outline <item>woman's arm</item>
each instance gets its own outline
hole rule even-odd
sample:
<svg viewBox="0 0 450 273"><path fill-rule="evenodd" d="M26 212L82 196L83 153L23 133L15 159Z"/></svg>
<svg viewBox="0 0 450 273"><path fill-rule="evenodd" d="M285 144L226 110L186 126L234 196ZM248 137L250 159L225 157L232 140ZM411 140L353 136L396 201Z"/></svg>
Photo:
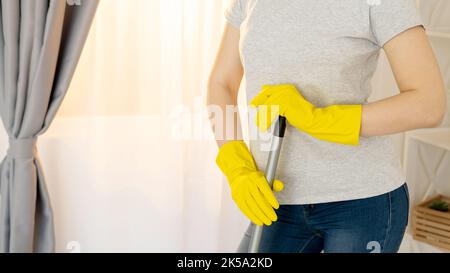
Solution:
<svg viewBox="0 0 450 273"><path fill-rule="evenodd" d="M258 170L251 153L247 146L242 140L241 127L238 112L233 109L231 117L225 114L230 106L237 106L238 91L243 77L243 69L239 53L239 45L240 33L238 29L228 24L225 29L218 55L209 80L208 89L208 106L220 109L223 114L211 118L212 127L216 135L216 139L220 147L216 162L228 180L233 198L239 208L253 223L260 226L264 224L269 226L273 222L278 220L275 210L279 208L279 204L273 192L263 174ZM274 184L274 190L279 191L283 190L283 182L276 180ZM233 126L226 125L231 122ZM232 131L228 134L227 129Z"/></svg>
<svg viewBox="0 0 450 273"><path fill-rule="evenodd" d="M217 56L216 61L210 76L208 86L208 98L207 100L208 106L220 107L224 118L211 116L211 119L216 119L212 122L214 131L216 135L216 139L220 147L228 141L238 140L242 140L242 132L239 119L239 115L230 117L227 113L227 107L233 106L237 107L238 93L243 76L243 69L239 53L239 45L240 33L238 29L228 24L225 28L220 48ZM232 128L226 124L233 124ZM214 128L219 125L222 128Z"/></svg>
<svg viewBox="0 0 450 273"><path fill-rule="evenodd" d="M363 106L361 135L366 137L393 134L403 132L414 129L437 127L442 123L446 110L446 92L437 61L435 57L424 30L422 27L416 27L401 34L386 44L384 48L390 63L398 85L400 89L401 94L384 100Z"/></svg>

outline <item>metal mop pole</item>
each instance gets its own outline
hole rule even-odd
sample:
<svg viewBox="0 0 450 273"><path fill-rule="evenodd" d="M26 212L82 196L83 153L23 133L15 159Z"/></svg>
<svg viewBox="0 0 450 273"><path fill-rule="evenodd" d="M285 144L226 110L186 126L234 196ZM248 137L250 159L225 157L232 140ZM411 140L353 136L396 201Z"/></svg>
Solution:
<svg viewBox="0 0 450 273"><path fill-rule="evenodd" d="M265 172L265 176L271 187L272 187L274 181L279 158L281 150L282 144L286 129L286 118L280 116L276 125L272 142L272 145L267 164ZM254 226L253 234L250 242L249 249L249 253L258 253L261 240L262 236L263 227Z"/></svg>

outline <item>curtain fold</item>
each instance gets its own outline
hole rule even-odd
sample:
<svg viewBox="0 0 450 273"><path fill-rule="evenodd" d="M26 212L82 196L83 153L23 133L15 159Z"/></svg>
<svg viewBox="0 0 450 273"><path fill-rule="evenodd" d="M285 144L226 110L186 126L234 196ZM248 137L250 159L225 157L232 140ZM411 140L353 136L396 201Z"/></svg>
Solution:
<svg viewBox="0 0 450 273"><path fill-rule="evenodd" d="M53 252L55 246L52 210L42 168L40 164L36 147L37 140L49 127L64 98L76 67L99 1L95 0L81 1L80 5L69 5L63 0L1 0L0 12L0 107L2 120L10 139L8 152L0 167L0 252Z"/></svg>

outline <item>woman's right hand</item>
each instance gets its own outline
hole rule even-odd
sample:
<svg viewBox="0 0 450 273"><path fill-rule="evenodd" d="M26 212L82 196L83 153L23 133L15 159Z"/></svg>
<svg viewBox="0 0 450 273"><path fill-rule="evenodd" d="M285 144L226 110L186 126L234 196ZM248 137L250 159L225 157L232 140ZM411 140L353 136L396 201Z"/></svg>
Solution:
<svg viewBox="0 0 450 273"><path fill-rule="evenodd" d="M231 189L233 199L242 212L255 224L259 226L265 225L270 226L273 222L277 221L277 216L275 210L279 208L279 204L274 194L262 172L258 171L252 155L246 145L243 141L232 141L223 145L220 150L216 161L219 167L227 178ZM276 180L273 185L274 191L282 191L284 186L281 181Z"/></svg>

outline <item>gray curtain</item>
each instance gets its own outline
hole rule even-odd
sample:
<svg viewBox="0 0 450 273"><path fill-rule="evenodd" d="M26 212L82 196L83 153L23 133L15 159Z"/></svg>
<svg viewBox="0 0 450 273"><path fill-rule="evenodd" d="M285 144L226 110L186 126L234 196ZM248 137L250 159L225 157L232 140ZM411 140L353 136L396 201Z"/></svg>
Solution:
<svg viewBox="0 0 450 273"><path fill-rule="evenodd" d="M54 252L55 244L52 210L42 168L39 162L36 146L37 137L47 130L64 98L77 64L98 4L98 0L69 1L65 0L1 0L0 18L0 114L5 128L9 136L9 150L0 167L0 252Z"/></svg>

